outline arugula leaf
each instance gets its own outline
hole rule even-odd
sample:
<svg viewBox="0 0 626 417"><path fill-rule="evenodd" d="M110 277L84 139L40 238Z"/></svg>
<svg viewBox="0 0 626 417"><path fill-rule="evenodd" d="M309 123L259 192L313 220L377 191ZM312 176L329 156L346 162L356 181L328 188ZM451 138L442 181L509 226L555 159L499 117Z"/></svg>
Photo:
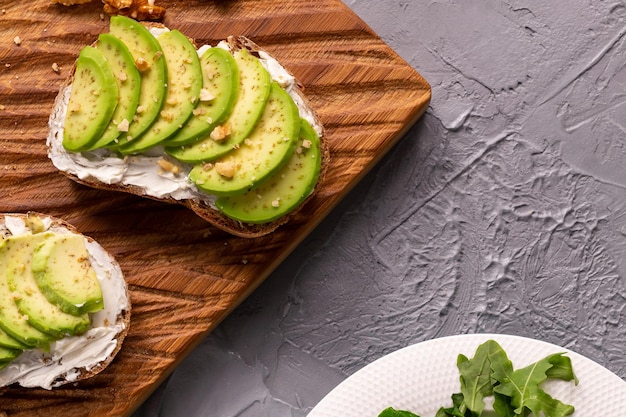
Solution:
<svg viewBox="0 0 626 417"><path fill-rule="evenodd" d="M519 417L515 413L515 408L511 404L511 398L507 396L494 392L494 399L493 408L496 413L499 417ZM530 413L528 409L521 415L525 417Z"/></svg>
<svg viewBox="0 0 626 417"><path fill-rule="evenodd" d="M452 410L454 411L450 415L454 417L472 417L472 412L465 406L464 397L463 393L455 393L451 395L451 399L453 404Z"/></svg>
<svg viewBox="0 0 626 417"><path fill-rule="evenodd" d="M510 375L512 375L514 371L513 365L502 348L500 347L501 351L498 355L494 354L491 364L491 369L493 382L493 386L497 386ZM499 417L515 417L519 415L515 411L515 407L512 406L510 397L501 393L494 389L494 399L493 408Z"/></svg>
<svg viewBox="0 0 626 417"><path fill-rule="evenodd" d="M490 363L488 355L488 347L484 344L479 346L474 356L471 360L462 354L459 354L457 360L457 367L460 372L460 383L465 405L475 416L480 416L485 406L484 398L492 394L492 383L491 378Z"/></svg>
<svg viewBox="0 0 626 417"><path fill-rule="evenodd" d="M464 405L464 397L462 393L456 393L451 395L453 406L448 408L441 407L437 412L436 417L472 417L471 413ZM465 412L461 412L461 408L465 410Z"/></svg>
<svg viewBox="0 0 626 417"><path fill-rule="evenodd" d="M397 410L391 407L384 409L381 413L380 413L378 417L419 417L419 416L409 411L399 410Z"/></svg>
<svg viewBox="0 0 626 417"><path fill-rule="evenodd" d="M470 360L462 354L458 355L457 366L460 372L461 391L464 399L464 406L471 411L471 416L477 417L481 415L485 407L484 398L493 395L493 386L498 382L493 376L494 365L504 369L509 369L512 373L513 367L502 347L495 340L489 340L484 343L479 345L473 358ZM463 405L458 408L463 412Z"/></svg>
<svg viewBox="0 0 626 417"><path fill-rule="evenodd" d="M514 410L515 415L523 415L525 407L538 417L541 411L548 417L563 417L574 413L574 406L564 404L548 395L540 386L548 377L548 372L566 378L571 376L570 380L575 378L572 370L571 375L564 366L566 361L561 360L563 353L558 353L549 356L524 368L514 371L506 364L498 364L493 369L494 378L500 383L493 388L495 393L501 394L512 398L510 403Z"/></svg>
<svg viewBox="0 0 626 417"><path fill-rule="evenodd" d="M435 416L436 417L468 417L460 411L457 407L453 407L447 408L441 407L437 412Z"/></svg>
<svg viewBox="0 0 626 417"><path fill-rule="evenodd" d="M559 379L565 381L574 381L575 385L578 385L579 381L574 373L570 357L564 356L562 354L558 355L552 355L547 359L553 366L546 372L547 378L554 378Z"/></svg>
<svg viewBox="0 0 626 417"><path fill-rule="evenodd" d="M573 414L575 410L573 406L568 404L565 404L558 400L553 398L549 394L542 390L539 390L536 396L527 400L525 404L527 408L531 410L538 417L540 409L547 417L556 417L567 416Z"/></svg>

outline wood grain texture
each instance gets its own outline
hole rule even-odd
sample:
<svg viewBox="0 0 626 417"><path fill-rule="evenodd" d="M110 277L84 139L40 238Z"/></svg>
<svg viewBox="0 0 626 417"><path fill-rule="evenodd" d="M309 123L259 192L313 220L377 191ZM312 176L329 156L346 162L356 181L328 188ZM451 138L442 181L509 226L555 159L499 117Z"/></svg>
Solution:
<svg viewBox="0 0 626 417"><path fill-rule="evenodd" d="M133 304L131 330L119 355L106 371L78 385L50 391L11 388L0 396L0 410L11 416L118 416L131 414L194 346L268 276L424 112L430 100L430 88L426 81L394 52L339 0L216 0L158 1L167 11L164 23L194 38L198 44L214 43L231 35L246 35L281 61L304 85L306 94L324 124L331 151L331 163L319 193L301 210L294 220L269 236L253 239L235 238L208 225L187 209L129 195L92 189L76 184L57 172L46 156L47 121L55 97L83 45L92 43L108 26L108 16L101 16L101 2L67 8L41 0L24 1L4 0L0 20L0 212L38 211L62 218L96 240L117 258L128 280ZM53 62L62 68L58 74L52 70ZM22 38L19 46L13 42L15 36Z"/></svg>

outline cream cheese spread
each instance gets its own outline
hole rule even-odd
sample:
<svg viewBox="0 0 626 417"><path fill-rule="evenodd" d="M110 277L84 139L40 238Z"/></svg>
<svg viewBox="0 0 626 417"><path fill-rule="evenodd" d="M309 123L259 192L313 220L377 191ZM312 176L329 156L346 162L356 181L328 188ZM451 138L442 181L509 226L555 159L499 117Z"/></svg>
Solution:
<svg viewBox="0 0 626 417"><path fill-rule="evenodd" d="M170 198L178 201L187 200L201 201L215 208L214 202L216 197L198 190L188 176L192 166L168 157L161 147L156 147L140 155L121 157L107 149L99 149L92 151L77 153L66 151L62 145L64 121L71 92L71 85L61 91L49 120L50 133L47 139L48 155L57 169L75 176L80 180L89 181L95 180L104 184L114 184L134 187L146 196L162 199ZM262 50L258 55L261 62L273 80L279 83L293 98L299 110L300 116L308 121L321 136L322 129L304 100L295 90L295 79L278 61ZM179 172L175 173L163 169L159 163L164 159L179 167ZM151 33L156 37L170 29L164 28L152 28ZM200 56L211 46L205 45L197 49ZM227 42L222 41L216 47L229 49Z"/></svg>
<svg viewBox="0 0 626 417"><path fill-rule="evenodd" d="M86 246L90 256L90 260L101 286L104 303L104 309L91 315L92 328L80 336L67 337L51 344L48 352L38 349L24 351L20 356L0 371L0 387L16 383L26 387L41 387L49 389L66 382L75 381L80 375L82 370L91 370L109 357L117 345L117 335L124 330L125 324L118 319L123 311L129 308L124 278L120 267L98 243L86 239ZM23 219L15 216L6 215L3 232L15 235L22 235L30 232ZM73 233L62 226L52 225L51 218L41 218L46 229L58 233Z"/></svg>
<svg viewBox="0 0 626 417"><path fill-rule="evenodd" d="M109 150L104 148L86 152L76 153L65 150L62 144L63 136L63 125L71 92L71 86L67 86L60 94L59 100L49 120L50 131L47 142L49 157L57 169L73 175L82 180L89 181L96 180L105 184L118 184L137 187L143 191L145 195L158 198L172 198L177 200L196 199L208 202L213 201L213 197L199 191L187 177L192 167L167 157L161 149L153 149L144 155L130 156L122 158ZM159 163L162 159L166 159L180 167L180 172L176 173L163 169Z"/></svg>

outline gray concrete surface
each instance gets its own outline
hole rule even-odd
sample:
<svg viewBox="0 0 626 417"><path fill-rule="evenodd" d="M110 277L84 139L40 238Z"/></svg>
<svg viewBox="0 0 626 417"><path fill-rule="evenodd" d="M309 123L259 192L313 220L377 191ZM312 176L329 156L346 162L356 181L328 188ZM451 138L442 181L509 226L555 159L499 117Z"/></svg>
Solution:
<svg viewBox="0 0 626 417"><path fill-rule="evenodd" d="M382 38L432 84L433 100L425 116L332 214L253 295L193 352L137 413L136 417L210 416L215 417L304 417L326 393L361 367L403 346L441 336L482 332L510 333L540 339L576 350L626 379L626 257L626 105L626 6L624 1L574 0L533 1L529 0L345 0Z"/></svg>

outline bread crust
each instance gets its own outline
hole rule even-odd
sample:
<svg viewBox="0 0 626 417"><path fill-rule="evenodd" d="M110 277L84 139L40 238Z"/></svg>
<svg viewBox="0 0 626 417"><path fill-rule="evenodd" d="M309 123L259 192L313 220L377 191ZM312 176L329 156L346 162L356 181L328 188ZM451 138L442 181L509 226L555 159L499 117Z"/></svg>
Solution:
<svg viewBox="0 0 626 417"><path fill-rule="evenodd" d="M261 224L249 224L228 217L211 205L197 199L189 199L179 200L169 197L156 197L145 194L142 188L136 186L123 184L106 184L94 179L82 179L71 173L60 171L66 176L76 182L90 187L105 190L123 192L147 198L166 203L182 205L190 209L203 219L214 226L232 235L247 238L253 238L267 235L292 219L318 191L324 180L330 158L330 152L324 129L319 117L310 105L308 100L304 93L304 87L294 78L294 84L290 93L297 95L301 103L306 107L306 111L312 116L316 126L320 131L321 168L318 180L309 196L290 212L280 218L270 222ZM233 51L243 49L258 57L260 52L272 56L247 37L243 36L230 36L225 40ZM72 84L74 71L73 69L62 87L55 101L53 113L62 105L63 90ZM150 22L144 24L149 27L155 27L164 28L162 24ZM286 68L285 71L292 75Z"/></svg>
<svg viewBox="0 0 626 417"><path fill-rule="evenodd" d="M89 368L76 368L71 371L76 371L77 376L71 380L57 379L54 384L55 388L66 384L84 380L93 377L105 369L114 359L120 350L129 331L131 322L131 306L130 293L124 280L125 295L128 307L120 312L118 315L116 324L123 324L122 329L116 336L116 346L108 357L94 366ZM27 219L32 216L42 219L46 218L51 220L51 227L58 227L63 228L70 232L84 237L90 242L95 242L95 240L82 234L72 225L61 219L46 214L35 212L29 212L27 213L0 213L0 222L3 226L5 216ZM114 267L119 268L119 265L113 256L107 252L108 257ZM0 394L11 387L0 387Z"/></svg>

